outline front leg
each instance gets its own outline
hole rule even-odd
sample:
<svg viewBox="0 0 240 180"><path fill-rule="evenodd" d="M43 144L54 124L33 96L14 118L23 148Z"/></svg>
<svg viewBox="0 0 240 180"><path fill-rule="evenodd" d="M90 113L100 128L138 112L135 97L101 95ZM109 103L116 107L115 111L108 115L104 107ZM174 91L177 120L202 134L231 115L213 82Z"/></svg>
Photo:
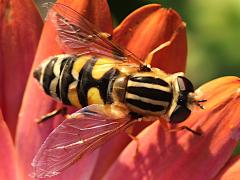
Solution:
<svg viewBox="0 0 240 180"><path fill-rule="evenodd" d="M195 135L201 136L203 134L200 132L196 132L198 131L193 130L187 126L185 126L185 125L173 128L170 128L167 121L165 119L161 118L159 119L161 124L164 129L170 132L176 132L182 130L187 130L194 134Z"/></svg>

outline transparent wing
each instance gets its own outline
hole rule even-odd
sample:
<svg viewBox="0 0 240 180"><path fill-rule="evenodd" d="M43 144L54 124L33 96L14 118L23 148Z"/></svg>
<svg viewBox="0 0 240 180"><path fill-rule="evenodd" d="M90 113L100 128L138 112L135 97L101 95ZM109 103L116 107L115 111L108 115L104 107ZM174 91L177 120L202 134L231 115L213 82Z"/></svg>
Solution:
<svg viewBox="0 0 240 180"><path fill-rule="evenodd" d="M84 52L85 53L94 54L102 56L106 56L112 58L126 62L129 62L139 64L144 64L143 61L131 52L129 50L121 48L119 45L110 40L110 35L106 33L98 31L94 25L92 24L78 12L67 6L59 3L45 3L45 6L48 6L49 10L47 17L52 21L55 26L58 33L59 38L59 42L63 49L68 53L74 53L76 54Z"/></svg>
<svg viewBox="0 0 240 180"><path fill-rule="evenodd" d="M107 140L114 135L130 126L134 121L130 120L130 117L126 117L121 119L114 119L111 114L107 115L103 113L104 105L91 105L82 109L71 115L73 119L67 119L60 124L47 138L33 160L32 164L34 171L31 176L38 178L50 177L58 174L71 165L79 159L86 153L94 150L101 145Z"/></svg>

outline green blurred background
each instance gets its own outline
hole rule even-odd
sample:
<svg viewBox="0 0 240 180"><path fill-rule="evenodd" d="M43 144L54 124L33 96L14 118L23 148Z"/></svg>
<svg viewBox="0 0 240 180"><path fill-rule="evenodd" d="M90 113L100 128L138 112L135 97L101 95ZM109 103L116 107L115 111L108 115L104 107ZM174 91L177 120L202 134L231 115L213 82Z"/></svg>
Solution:
<svg viewBox="0 0 240 180"><path fill-rule="evenodd" d="M225 1L213 0L209 1L199 0L108 0L113 17L115 26L120 23L127 15L136 9L144 5L152 3L157 3L162 4L163 7L172 8L176 10L187 24L188 51L187 76L192 80L195 87L197 87L206 82L221 76L233 75L238 76L240 75L240 0L231 0ZM50 2L43 0L36 0L36 1L40 7L43 2Z"/></svg>

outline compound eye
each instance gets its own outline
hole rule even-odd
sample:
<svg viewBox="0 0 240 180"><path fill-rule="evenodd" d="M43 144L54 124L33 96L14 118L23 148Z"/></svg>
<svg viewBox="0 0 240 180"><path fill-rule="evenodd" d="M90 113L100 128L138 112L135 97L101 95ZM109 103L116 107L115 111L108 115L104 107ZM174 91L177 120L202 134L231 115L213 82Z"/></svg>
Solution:
<svg viewBox="0 0 240 180"><path fill-rule="evenodd" d="M186 78L181 76L177 76L179 77L177 79L180 91L194 92L194 88L192 83Z"/></svg>
<svg viewBox="0 0 240 180"><path fill-rule="evenodd" d="M187 108L183 106L179 105L178 105L173 112L170 117L170 123L179 123L183 121L188 118L188 116L192 113L190 112L192 111Z"/></svg>

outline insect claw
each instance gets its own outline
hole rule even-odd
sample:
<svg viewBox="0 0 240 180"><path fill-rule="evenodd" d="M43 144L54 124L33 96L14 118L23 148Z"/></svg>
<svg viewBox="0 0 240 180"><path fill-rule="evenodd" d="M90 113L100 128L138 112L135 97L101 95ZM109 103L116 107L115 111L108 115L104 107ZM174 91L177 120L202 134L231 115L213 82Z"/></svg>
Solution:
<svg viewBox="0 0 240 180"><path fill-rule="evenodd" d="M196 102L206 102L208 100L204 99L203 100L199 100Z"/></svg>
<svg viewBox="0 0 240 180"><path fill-rule="evenodd" d="M195 135L201 136L202 134L203 133L193 130L190 128L186 126L183 126L182 129L186 129L187 130Z"/></svg>
<svg viewBox="0 0 240 180"><path fill-rule="evenodd" d="M198 100L193 102L202 109L207 109L201 104L199 103L203 102L206 102L208 100L204 99L202 100Z"/></svg>
<svg viewBox="0 0 240 180"><path fill-rule="evenodd" d="M200 105L201 110L202 109L207 109L202 105Z"/></svg>
<svg viewBox="0 0 240 180"><path fill-rule="evenodd" d="M201 109L205 109L206 108L202 105L198 103L197 102L197 107L198 105Z"/></svg>

